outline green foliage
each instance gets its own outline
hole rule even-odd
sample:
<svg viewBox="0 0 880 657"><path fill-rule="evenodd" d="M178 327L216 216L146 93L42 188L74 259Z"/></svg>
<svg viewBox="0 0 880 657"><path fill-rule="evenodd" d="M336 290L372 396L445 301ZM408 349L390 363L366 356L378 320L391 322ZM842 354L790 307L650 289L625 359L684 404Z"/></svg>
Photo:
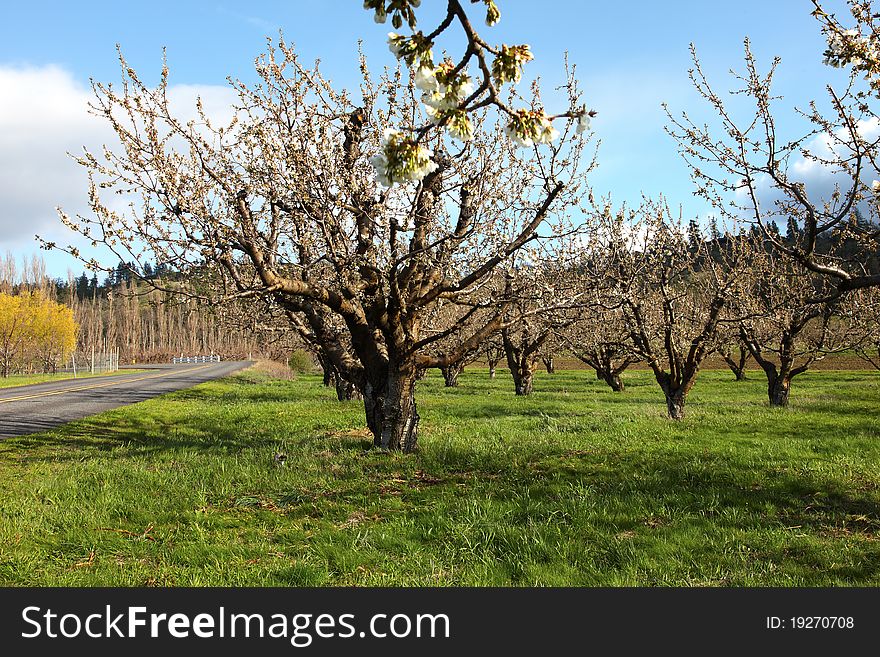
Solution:
<svg viewBox="0 0 880 657"><path fill-rule="evenodd" d="M291 354L288 360L288 364L290 368L294 373L301 374L312 373L315 369L315 363L313 357L306 351L302 349L296 349Z"/></svg>
<svg viewBox="0 0 880 657"><path fill-rule="evenodd" d="M463 372L459 388L446 388L435 371L418 384L423 446L415 456L372 451L360 403L339 403L314 374L283 382L253 371L83 420L49 433L0 442L0 585L216 585L220 586L357 585L569 585L880 586L880 434L877 422L880 379L874 371L805 373L789 410L769 409L760 377L736 384L725 371L703 371L682 423L665 420L662 393L646 371L627 373L625 394L615 393L585 370L537 376L533 396L516 398L506 375L491 382L482 368ZM272 457L286 453L288 464L280 468Z"/></svg>

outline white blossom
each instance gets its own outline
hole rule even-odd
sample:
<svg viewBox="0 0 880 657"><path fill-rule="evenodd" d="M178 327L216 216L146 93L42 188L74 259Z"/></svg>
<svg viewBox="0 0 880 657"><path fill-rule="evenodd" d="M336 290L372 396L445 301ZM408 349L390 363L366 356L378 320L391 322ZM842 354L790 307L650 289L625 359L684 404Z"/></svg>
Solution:
<svg viewBox="0 0 880 657"><path fill-rule="evenodd" d="M545 117L540 120L540 131L538 139L539 143L549 144L559 136L559 131L553 126L551 121Z"/></svg>
<svg viewBox="0 0 880 657"><path fill-rule="evenodd" d="M474 134L473 126L466 112L462 111L454 111L449 116L446 126L449 134L452 138L465 142L469 141L473 138Z"/></svg>
<svg viewBox="0 0 880 657"><path fill-rule="evenodd" d="M363 8L368 10L371 9L375 9L374 20L377 23L385 23L387 16L387 14L385 10L384 3L374 3L369 0L365 0L363 4Z"/></svg>
<svg viewBox="0 0 880 657"><path fill-rule="evenodd" d="M436 76L436 71L432 67L426 66L420 66L417 70L414 79L415 86L419 89L425 92L434 92L439 91L440 86Z"/></svg>
<svg viewBox="0 0 880 657"><path fill-rule="evenodd" d="M434 70L434 77L437 87L433 89L426 89L419 87L425 91L421 98L426 107L427 113L433 118L439 112L455 109L468 97L473 93L473 81L467 73L462 73L447 83L442 83L436 76L438 70Z"/></svg>
<svg viewBox="0 0 880 657"><path fill-rule="evenodd" d="M473 139L473 128L469 123L450 123L448 129L450 136L462 142L467 142Z"/></svg>
<svg viewBox="0 0 880 657"><path fill-rule="evenodd" d="M576 132L577 134L581 134L586 131L590 129L591 125L591 118L588 112L585 110L579 114L577 123Z"/></svg>
<svg viewBox="0 0 880 657"><path fill-rule="evenodd" d="M376 180L385 187L391 187L395 182L418 181L438 168L438 164L432 160L432 151L421 145L406 139L401 132L390 129L386 129L380 142L381 152L371 158L370 162L376 171Z"/></svg>
<svg viewBox="0 0 880 657"><path fill-rule="evenodd" d="M525 148L531 148L534 144L532 138L520 133L512 122L505 125L504 130L506 135L515 143L519 146Z"/></svg>
<svg viewBox="0 0 880 657"><path fill-rule="evenodd" d="M370 163L374 168L376 172L376 180L382 185L389 188L392 184L392 182L388 176L388 161L383 151L370 159Z"/></svg>
<svg viewBox="0 0 880 657"><path fill-rule="evenodd" d="M429 110L439 110L443 109L444 97L439 90L433 91L426 91L421 95L421 100Z"/></svg>
<svg viewBox="0 0 880 657"><path fill-rule="evenodd" d="M388 40L389 49L396 58L400 58L401 54L402 44L405 39L406 38L394 32L389 32L387 42Z"/></svg>
<svg viewBox="0 0 880 657"><path fill-rule="evenodd" d="M520 147L531 147L538 143L549 144L559 136L559 132L553 125L549 117L543 112L539 110L521 110L504 126L505 133Z"/></svg>

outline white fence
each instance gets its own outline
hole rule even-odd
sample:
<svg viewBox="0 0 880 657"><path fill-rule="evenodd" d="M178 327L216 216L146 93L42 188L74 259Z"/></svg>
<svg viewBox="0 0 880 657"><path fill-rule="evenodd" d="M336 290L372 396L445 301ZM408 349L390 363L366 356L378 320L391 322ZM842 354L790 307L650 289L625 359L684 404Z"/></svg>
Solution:
<svg viewBox="0 0 880 657"><path fill-rule="evenodd" d="M96 351L93 349L85 351L78 351L73 353L67 363L67 367L60 371L72 372L75 377L79 374L92 374L99 373L114 372L119 369L119 350L117 349L110 351Z"/></svg>
<svg viewBox="0 0 880 657"><path fill-rule="evenodd" d="M221 357L218 355L212 355L208 356L190 356L172 357L172 364L189 363L198 363L221 362Z"/></svg>

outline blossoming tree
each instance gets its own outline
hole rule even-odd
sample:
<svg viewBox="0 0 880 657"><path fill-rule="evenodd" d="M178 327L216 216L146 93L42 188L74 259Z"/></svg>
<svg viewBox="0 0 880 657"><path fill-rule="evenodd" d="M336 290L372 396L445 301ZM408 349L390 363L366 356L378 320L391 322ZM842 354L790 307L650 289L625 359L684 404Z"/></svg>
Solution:
<svg viewBox="0 0 880 657"><path fill-rule="evenodd" d="M525 246L552 240L570 227L570 211L579 201L590 162L582 159L589 118L571 74L567 85L568 109L548 116L536 86L524 96L514 90L523 64L531 58L528 46L491 46L479 36L460 1L449 0L446 18L431 33L416 32L415 0L367 1L379 21L391 16L396 28L406 23L413 33L389 36L389 46L403 67L374 78L361 59L362 82L357 94L334 88L316 67L305 67L282 39L256 61L257 84L230 81L238 97L232 121L218 125L198 105L196 121L182 121L168 108L168 67L152 89L122 60L122 86L96 84L93 110L113 127L120 145L78 157L91 176L89 216L61 216L70 228L136 264L148 259L213 279L214 285L180 285L174 290L220 303L237 298L269 298L296 320L343 377L362 392L367 424L378 447L409 451L416 449L419 419L414 396L417 371L457 360L503 326L511 300L482 295L496 271ZM455 353L433 356L428 348L444 331L424 332L424 323L441 302L458 311L445 311L451 325L469 325L470 333L459 340ZM435 61L431 47L438 35L458 24L465 36L465 53L459 61ZM487 1L488 23L498 22L497 6ZM467 323L479 306L484 322ZM123 208L111 201L117 193L129 202Z"/></svg>
<svg viewBox="0 0 880 657"><path fill-rule="evenodd" d="M876 129L880 122L876 107L880 89L880 19L870 0L845 0L852 17L850 26L823 7L829 3L813 0L814 12L829 43L823 61L830 66L849 69L849 79L837 88L828 84L826 108L816 101L798 111L805 127L796 138L783 137L777 125L779 99L771 89L779 58L775 59L764 74L745 41L745 72L737 76L736 95L749 101L750 110L741 116L736 106L710 84L692 45L694 67L689 74L695 87L719 119L713 124L694 120L686 113L670 116L668 131L677 141L682 155L691 168L697 194L711 203L721 217L736 221L751 220L776 251L794 260L810 272L826 278L833 284L824 296L811 299L819 302L857 289L880 286L880 271L872 260L880 247L877 206L880 192L880 140ZM808 189L803 171L822 170L834 181L833 190ZM843 258L825 248L828 237L859 244ZM777 224L797 226L797 240L790 241L773 229Z"/></svg>
<svg viewBox="0 0 880 657"><path fill-rule="evenodd" d="M623 392L625 385L621 376L628 367L639 362L640 358L629 342L629 328L621 307L604 307L605 300L601 300L588 304L574 324L562 331L565 347L572 355L595 371L597 379L602 380L615 392Z"/></svg>
<svg viewBox="0 0 880 657"><path fill-rule="evenodd" d="M803 266L774 252L768 252L756 245L750 249L749 266L743 274L744 285L735 301L742 319L738 326L740 340L767 376L769 402L771 406L784 407L788 405L792 379L806 372L816 362L829 353L852 347L855 336L852 325L843 319L838 311L843 301L840 297L819 303L806 303L808 298L822 292L823 278L806 270Z"/></svg>
<svg viewBox="0 0 880 657"><path fill-rule="evenodd" d="M746 265L742 240L729 239L724 249L712 250L709 242L700 238L695 244L690 241L680 219L673 216L664 201L645 201L637 211L603 212L599 215L600 225L591 256L596 274L595 284L606 308L618 309L628 330L628 351L649 366L665 396L669 418L682 420L688 394L696 381L701 365L717 349L724 324L735 320L730 301L738 296L743 269Z"/></svg>

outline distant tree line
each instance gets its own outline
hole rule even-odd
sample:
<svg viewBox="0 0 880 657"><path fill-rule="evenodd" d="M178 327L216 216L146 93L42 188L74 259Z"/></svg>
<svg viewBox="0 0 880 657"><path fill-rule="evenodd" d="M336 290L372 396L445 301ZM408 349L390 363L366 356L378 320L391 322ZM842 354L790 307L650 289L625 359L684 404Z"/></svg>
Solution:
<svg viewBox="0 0 880 657"><path fill-rule="evenodd" d="M119 262L101 281L95 273L53 279L47 275L44 262L37 256L18 260L12 253L0 257L0 292L9 298L24 299L31 296L62 305L70 311L76 330L74 344L63 352L55 352L50 365L10 358L10 371L51 371L61 366L68 366L72 351L78 355L78 363L86 362L92 352L119 352L120 362L166 362L176 355L203 355L218 354L227 359L259 358L263 357L284 360L299 343L291 344L292 334L282 335L273 327L267 328L251 319L250 325L226 309L221 313L218 309L158 291L135 275L128 265ZM177 276L167 266L150 266L145 273L152 278Z"/></svg>

